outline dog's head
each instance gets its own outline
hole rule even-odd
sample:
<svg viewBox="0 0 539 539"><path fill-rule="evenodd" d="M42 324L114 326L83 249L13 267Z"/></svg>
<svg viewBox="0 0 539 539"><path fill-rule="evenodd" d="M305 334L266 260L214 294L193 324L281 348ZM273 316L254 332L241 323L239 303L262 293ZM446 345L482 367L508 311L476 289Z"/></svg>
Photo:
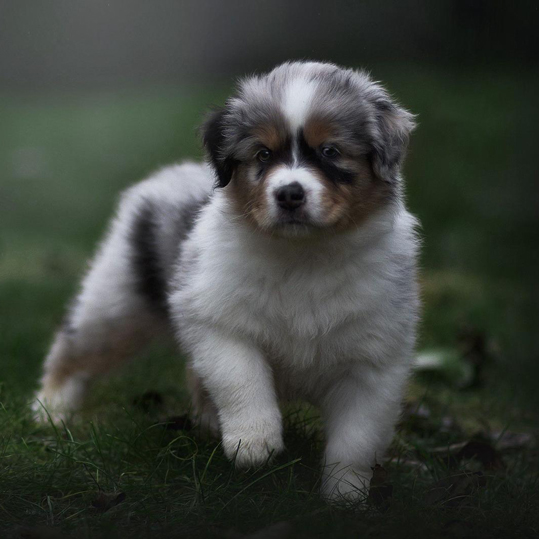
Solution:
<svg viewBox="0 0 539 539"><path fill-rule="evenodd" d="M240 214L261 229L284 235L305 234L318 229L346 230L359 225L369 215L398 197L400 192L400 170L410 133L414 126L413 116L392 101L386 91L363 72L340 68L332 64L294 62L281 65L266 75L247 78L240 83L237 95L229 100L223 108L212 112L203 126L203 141L217 176L217 186L225 189Z"/></svg>

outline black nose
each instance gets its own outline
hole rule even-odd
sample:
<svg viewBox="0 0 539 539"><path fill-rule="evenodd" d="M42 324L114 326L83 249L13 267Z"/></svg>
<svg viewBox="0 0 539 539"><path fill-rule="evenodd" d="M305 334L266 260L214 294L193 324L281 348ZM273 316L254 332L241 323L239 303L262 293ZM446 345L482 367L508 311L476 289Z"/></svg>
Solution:
<svg viewBox="0 0 539 539"><path fill-rule="evenodd" d="M281 187L274 193L279 207L288 210L295 210L305 203L305 192L301 184L297 182L292 183Z"/></svg>

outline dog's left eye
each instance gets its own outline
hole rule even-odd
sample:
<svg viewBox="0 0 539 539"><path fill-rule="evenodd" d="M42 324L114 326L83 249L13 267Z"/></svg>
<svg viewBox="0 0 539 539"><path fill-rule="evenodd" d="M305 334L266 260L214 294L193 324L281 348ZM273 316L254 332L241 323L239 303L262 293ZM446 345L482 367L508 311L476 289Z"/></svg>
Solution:
<svg viewBox="0 0 539 539"><path fill-rule="evenodd" d="M335 147L331 146L324 146L321 148L321 152L323 156L329 159L333 159L339 156L340 152Z"/></svg>

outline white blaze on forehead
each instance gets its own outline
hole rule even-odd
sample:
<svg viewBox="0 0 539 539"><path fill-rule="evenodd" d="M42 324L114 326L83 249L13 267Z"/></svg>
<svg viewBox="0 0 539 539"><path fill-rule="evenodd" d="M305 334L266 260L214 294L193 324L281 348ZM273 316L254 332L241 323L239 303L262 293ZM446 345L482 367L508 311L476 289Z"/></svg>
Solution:
<svg viewBox="0 0 539 539"><path fill-rule="evenodd" d="M289 82L285 90L283 104L283 111L290 125L292 131L299 129L305 122L313 99L317 84L316 82L299 77L294 79Z"/></svg>
<svg viewBox="0 0 539 539"><path fill-rule="evenodd" d="M310 216L315 219L321 216L321 198L324 187L321 181L308 169L304 167L296 167L280 166L273 171L266 179L266 195L271 213L275 216L278 214L278 208L275 197L276 191L281 187L297 182L302 186L305 192L305 209Z"/></svg>

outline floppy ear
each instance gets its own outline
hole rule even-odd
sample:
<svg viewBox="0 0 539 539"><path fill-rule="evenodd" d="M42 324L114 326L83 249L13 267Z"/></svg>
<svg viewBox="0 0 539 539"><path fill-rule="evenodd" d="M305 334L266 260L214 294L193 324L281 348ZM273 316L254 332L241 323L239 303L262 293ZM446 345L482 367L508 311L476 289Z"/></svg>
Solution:
<svg viewBox="0 0 539 539"><path fill-rule="evenodd" d="M397 180L401 165L405 156L410 134L415 127L414 115L390 101L385 95L374 102L376 126L373 143L372 165L375 175L380 179L387 182L393 182Z"/></svg>
<svg viewBox="0 0 539 539"><path fill-rule="evenodd" d="M230 182L233 172L235 164L235 160L229 156L225 155L225 117L227 112L225 108L218 108L209 113L201 129L203 142L211 163L217 175L217 182L216 187L224 187Z"/></svg>

